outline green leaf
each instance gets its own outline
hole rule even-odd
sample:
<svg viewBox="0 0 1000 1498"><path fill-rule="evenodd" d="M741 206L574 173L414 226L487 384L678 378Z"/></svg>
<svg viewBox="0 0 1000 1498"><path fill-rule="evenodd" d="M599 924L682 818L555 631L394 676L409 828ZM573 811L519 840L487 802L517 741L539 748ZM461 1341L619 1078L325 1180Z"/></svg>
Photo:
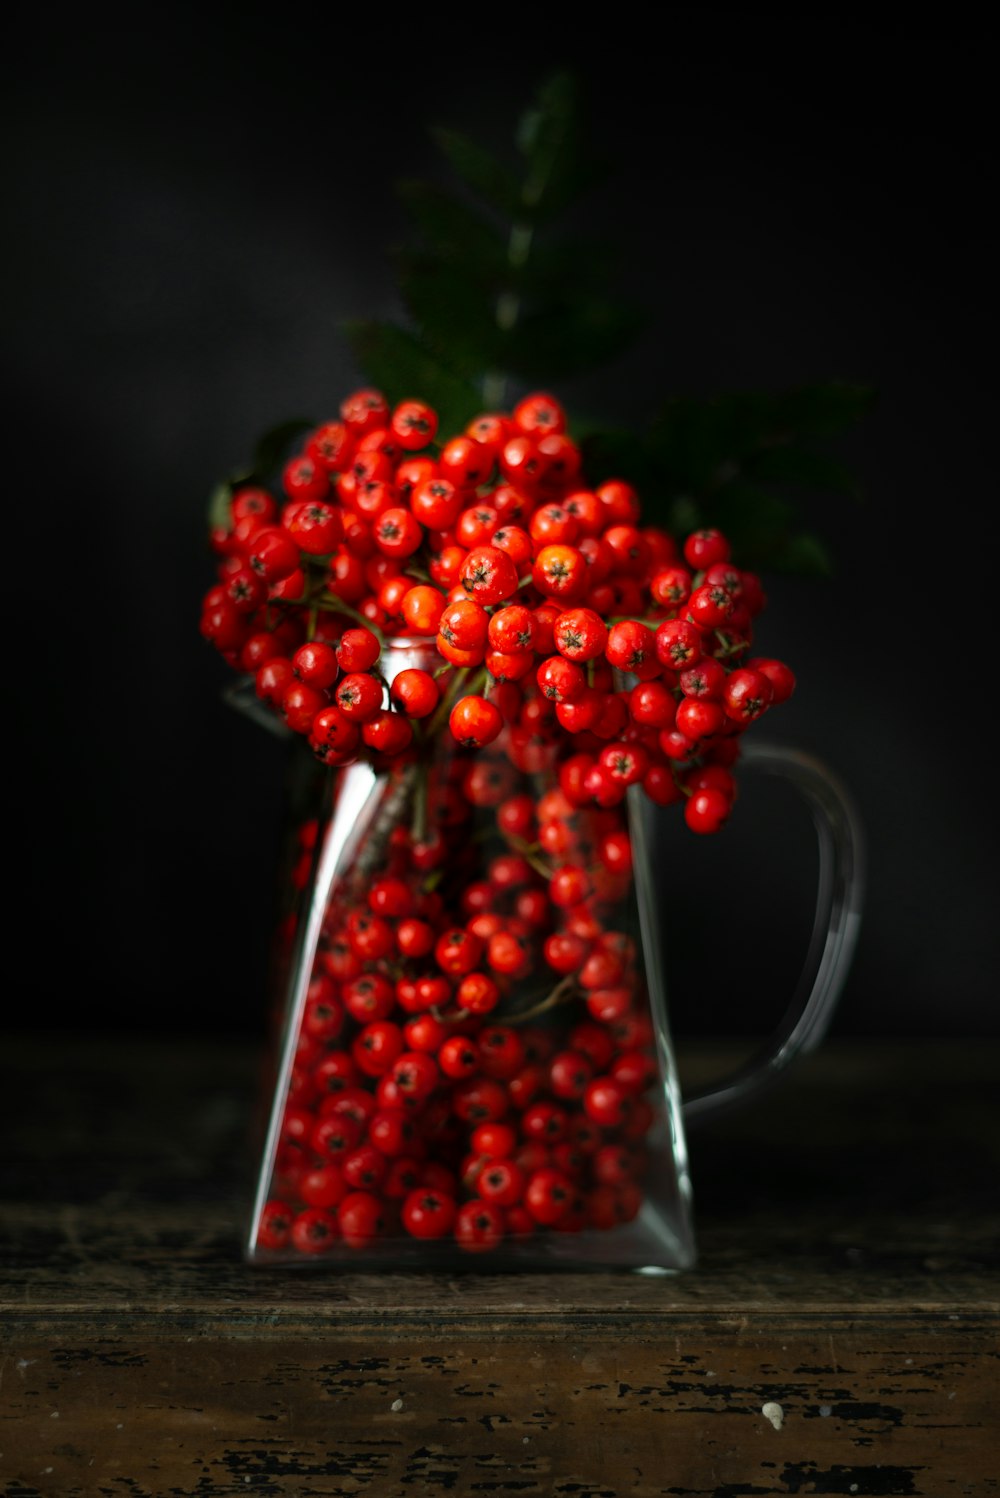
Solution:
<svg viewBox="0 0 1000 1498"><path fill-rule="evenodd" d="M578 420L573 422L573 433L581 449L583 470L593 487L613 478L619 478L633 484L644 501L657 492L657 474L647 446L640 436L634 432L594 425L590 429Z"/></svg>
<svg viewBox="0 0 1000 1498"><path fill-rule="evenodd" d="M613 359L626 349L644 324L645 316L640 310L594 297L527 313L511 330L502 348L501 358L506 369L526 380L552 382L573 377L594 366Z"/></svg>
<svg viewBox="0 0 1000 1498"><path fill-rule="evenodd" d="M706 525L706 518L702 507L692 495L682 494L674 497L668 509L668 529L676 536L682 537Z"/></svg>
<svg viewBox="0 0 1000 1498"><path fill-rule="evenodd" d="M571 300L582 295L604 295L621 260L621 248L611 243L590 238L574 237L561 242L535 240L532 245L530 257L519 272L519 283L527 297L538 299Z"/></svg>
<svg viewBox="0 0 1000 1498"><path fill-rule="evenodd" d="M811 533L802 532L788 538L784 545L776 549L769 559L769 564L775 571L819 578L828 578L834 575L835 570L829 550L821 538Z"/></svg>
<svg viewBox="0 0 1000 1498"><path fill-rule="evenodd" d="M398 184L397 193L434 253L450 261L469 261L481 271L500 274L507 266L507 245L505 236L499 228L483 219L472 207L435 185L419 181L405 181Z"/></svg>
<svg viewBox="0 0 1000 1498"><path fill-rule="evenodd" d="M606 291L611 258L606 248L554 241L540 233L604 167L582 139L578 81L568 72L559 72L541 85L531 108L521 116L517 139L524 161L524 181L501 160L458 131L439 127L430 132L460 181L479 203L423 182L404 182L398 188L423 242L418 251L407 251L398 258L400 289L420 346L444 368L459 379L491 382L490 389L501 389L512 377L547 384L573 376L620 354L644 322L636 308L615 306Z"/></svg>
<svg viewBox="0 0 1000 1498"><path fill-rule="evenodd" d="M303 418L286 420L265 432L258 441L254 453L252 473L257 481L264 482L285 461L293 444L316 426L316 422Z"/></svg>
<svg viewBox="0 0 1000 1498"><path fill-rule="evenodd" d="M726 531L736 546L743 537L755 535L771 544L784 540L792 526L796 512L793 504L770 491L765 491L747 483L735 481L703 501L703 508L709 522Z"/></svg>
<svg viewBox="0 0 1000 1498"><path fill-rule="evenodd" d="M784 482L810 489L842 494L857 498L861 495L856 478L843 464L831 457L790 444L762 449L747 458L743 467L750 478L766 482Z"/></svg>
<svg viewBox="0 0 1000 1498"><path fill-rule="evenodd" d="M650 427L647 438L653 458L665 481L683 491L698 494L725 481L725 467L731 460L731 445L726 439L725 427L726 409L716 404L690 397L674 397L666 403Z"/></svg>
<svg viewBox="0 0 1000 1498"><path fill-rule="evenodd" d="M804 433L819 436L836 435L853 425L873 408L877 395L872 387L834 380L803 387L787 392L776 399L776 419L787 432Z"/></svg>
<svg viewBox="0 0 1000 1498"><path fill-rule="evenodd" d="M775 423L773 396L762 392L729 392L714 396L708 403L720 463L725 470L734 470L741 467L747 455L755 451L763 444L771 441ZM720 482L717 474L714 481Z"/></svg>
<svg viewBox="0 0 1000 1498"><path fill-rule="evenodd" d="M516 218L521 213L521 186L515 174L483 148L460 132L444 127L434 127L430 133L435 143L442 152L457 175L473 192L481 196L492 207L509 218Z"/></svg>
<svg viewBox="0 0 1000 1498"><path fill-rule="evenodd" d="M482 410L482 401L478 389L441 363L412 332L391 324L368 321L352 321L345 325L344 332L360 367L376 387L382 390L393 405L407 398L417 398L430 402L438 413L443 431L460 430Z"/></svg>
<svg viewBox="0 0 1000 1498"><path fill-rule="evenodd" d="M494 364L498 356L502 338L496 317L497 291L477 280L463 269L426 255L401 254L398 258L398 281L403 298L426 344L459 375L475 380Z"/></svg>
<svg viewBox="0 0 1000 1498"><path fill-rule="evenodd" d="M571 72L559 72L547 80L539 90L535 104L522 114L517 133L517 145L526 159L527 171L522 192L522 203L535 223L549 222L607 174L607 162L587 150L582 124L579 81Z"/></svg>
<svg viewBox="0 0 1000 1498"><path fill-rule="evenodd" d="M795 530L796 508L788 499L745 483L734 483L703 504L703 523L719 526L732 542L734 553L741 565L760 570L770 570L816 576L829 575L832 569L828 552L823 542L815 535Z"/></svg>
<svg viewBox="0 0 1000 1498"><path fill-rule="evenodd" d="M234 481L226 480L215 485L210 494L207 509L207 519L210 532L219 529L229 531L231 524L230 506L235 486Z"/></svg>

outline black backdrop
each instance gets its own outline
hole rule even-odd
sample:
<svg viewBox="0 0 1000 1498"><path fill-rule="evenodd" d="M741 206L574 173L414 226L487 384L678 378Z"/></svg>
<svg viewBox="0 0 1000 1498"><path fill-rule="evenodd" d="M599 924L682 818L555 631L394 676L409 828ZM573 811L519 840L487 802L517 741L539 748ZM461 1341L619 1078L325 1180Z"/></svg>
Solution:
<svg viewBox="0 0 1000 1498"><path fill-rule="evenodd" d="M550 13L315 12L288 4L239 13L224 7L22 16L5 61L5 405L8 413L7 690L18 754L7 774L16 900L6 1023L249 1031L259 1027L281 809L282 747L219 701L228 672L197 633L198 599L212 576L203 524L211 484L246 458L259 431L290 415L327 417L361 380L340 331L344 318L398 313L387 249L406 228L392 182L438 170L427 126L444 122L499 143L540 80L556 66L575 66L588 89L595 123L619 170L588 211L627 248L625 285L650 308L650 334L603 377L557 392L614 416L648 413L666 393L779 388L833 376L876 385L879 407L838 449L865 483L864 506L817 497L809 521L831 544L839 569L833 583L770 578L760 646L793 662L800 689L767 734L822 756L850 787L868 829L869 885L862 939L835 1026L848 1033L996 1033L993 762L987 737L993 650L993 393L987 382L989 176L982 39L934 27L701 5L581 21ZM658 880L681 933L670 954L675 1027L696 1032L762 1029L782 1006L808 916L808 828L774 790L747 786L734 822L714 841L659 827Z"/></svg>

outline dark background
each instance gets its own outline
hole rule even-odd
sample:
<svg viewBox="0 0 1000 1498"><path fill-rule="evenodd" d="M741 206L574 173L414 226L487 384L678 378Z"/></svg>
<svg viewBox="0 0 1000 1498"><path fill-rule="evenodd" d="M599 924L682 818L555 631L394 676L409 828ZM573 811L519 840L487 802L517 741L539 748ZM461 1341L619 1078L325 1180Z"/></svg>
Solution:
<svg viewBox="0 0 1000 1498"><path fill-rule="evenodd" d="M11 943L27 958L7 997L7 1024L256 1031L262 1021L284 758L281 745L220 702L229 672L197 633L199 599L212 577L203 516L214 482L247 458L260 431L291 415L327 419L362 378L340 330L345 318L399 314L387 249L407 232L392 182L440 170L427 127L447 123L499 145L542 77L573 65L589 90L594 127L619 168L586 211L625 248L625 287L649 307L649 334L607 373L555 393L617 419L647 416L667 394L782 388L835 376L876 386L877 410L833 449L856 469L865 503L815 497L807 521L829 541L839 570L831 583L771 577L758 643L793 664L801 685L766 734L821 756L852 791L867 830L869 879L862 938L834 1028L849 1034L996 1034L994 767L986 732L995 656L991 525L997 486L987 326L996 248L986 235L989 189L983 40L948 27L698 5L579 21L545 12L315 12L289 4L252 12L147 8L123 19L90 7L70 19L22 16L4 63L5 258L8 547L7 683L19 759L8 781L18 886ZM674 927L670 957L675 1029L696 1033L763 1030L784 1006L809 920L810 828L777 789L747 781L734 820L718 840L658 824L658 880Z"/></svg>

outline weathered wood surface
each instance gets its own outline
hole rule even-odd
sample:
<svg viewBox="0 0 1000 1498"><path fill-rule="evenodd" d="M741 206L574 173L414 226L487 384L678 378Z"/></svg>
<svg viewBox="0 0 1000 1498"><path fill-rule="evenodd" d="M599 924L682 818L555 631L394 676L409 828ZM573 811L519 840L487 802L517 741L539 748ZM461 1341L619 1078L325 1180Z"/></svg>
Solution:
<svg viewBox="0 0 1000 1498"><path fill-rule="evenodd" d="M1000 1057L996 1044L833 1043L800 1064L772 1095L690 1140L700 1255L697 1269L665 1280L618 1274L376 1275L248 1269L239 1257L255 1162L248 1134L255 1103L255 1060L246 1045L12 1041L5 1044L0 1377L0 1490L6 1495L338 1495L626 1495L908 1494L938 1497L1000 1493L998 1263L1000 1259ZM723 1062L704 1049L681 1054L685 1078Z"/></svg>

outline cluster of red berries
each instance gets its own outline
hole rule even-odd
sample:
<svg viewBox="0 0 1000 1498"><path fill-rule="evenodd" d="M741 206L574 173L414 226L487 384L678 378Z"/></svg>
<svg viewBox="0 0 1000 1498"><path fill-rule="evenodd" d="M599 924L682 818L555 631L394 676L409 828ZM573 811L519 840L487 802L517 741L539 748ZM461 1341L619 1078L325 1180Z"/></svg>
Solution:
<svg viewBox="0 0 1000 1498"><path fill-rule="evenodd" d="M419 399L390 404L378 390L358 390L342 403L339 419L316 427L282 470L280 497L257 485L235 489L228 524L212 534L219 576L202 601L201 631L237 670L253 674L257 695L331 767L366 757L385 768L447 726L459 745L475 750L498 740L522 768L562 758L568 744L587 761L586 790L596 806L614 805L636 783L659 805L682 800L687 824L698 833L716 831L731 813L740 733L794 689L794 676L784 662L751 655L753 620L766 602L758 576L733 565L727 539L715 529L696 530L679 545L664 529L641 524L639 497L630 484L614 479L588 489L563 407L545 392L525 397L510 414L484 413L460 434L439 442L437 412ZM433 641L436 655L426 667L407 666L388 680L378 666L386 638Z"/></svg>
<svg viewBox="0 0 1000 1498"><path fill-rule="evenodd" d="M229 523L212 536L219 576L203 601L202 632L325 766L374 765L383 802L330 895L295 1037L256 1247L268 1256L328 1255L394 1240L437 1240L472 1251L632 1223L656 1190L650 1131L669 1131L639 936L629 819L630 787L662 806L678 802L694 832L715 832L728 819L736 794L735 768L743 731L795 687L783 662L751 655L753 622L765 602L759 578L733 564L725 536L706 528L678 543L663 529L642 524L637 493L621 479L587 488L562 407L548 393L526 397L508 414L484 414L459 435L438 442L435 410L416 399L391 407L378 391L358 390L282 469L281 497L253 484L232 493ZM299 853L298 880L304 886L329 823L310 823Z"/></svg>
<svg viewBox="0 0 1000 1498"><path fill-rule="evenodd" d="M540 1232L612 1228L633 1221L644 1201L648 1132L661 1113L652 1023L629 903L632 851L618 810L578 804L557 781L536 799L504 754L493 750L436 761L428 770L429 828L425 833L396 820L377 853L377 878L358 870L331 897L299 1025L266 1202L256 1231L259 1250L317 1255L403 1238L441 1239L471 1253L536 1240ZM320 828L311 822L301 837L306 860ZM388 775L386 795L406 772L397 768Z"/></svg>

